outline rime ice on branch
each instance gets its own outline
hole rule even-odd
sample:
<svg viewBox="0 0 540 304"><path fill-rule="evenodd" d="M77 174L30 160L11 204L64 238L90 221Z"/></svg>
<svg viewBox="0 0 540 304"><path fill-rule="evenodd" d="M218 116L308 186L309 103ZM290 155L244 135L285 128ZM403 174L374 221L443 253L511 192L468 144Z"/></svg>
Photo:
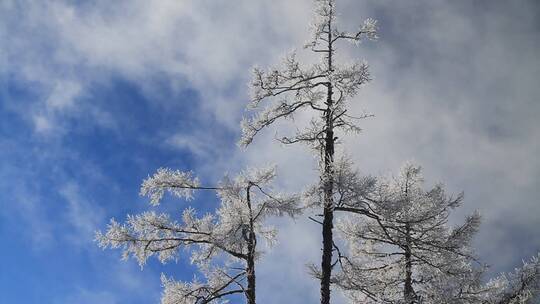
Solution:
<svg viewBox="0 0 540 304"><path fill-rule="evenodd" d="M461 276L456 276L440 275L430 285L438 292L432 292L429 298L424 301L424 303L432 303L451 304L455 303L472 304L524 304L528 303L532 304L537 302L540 291L540 253L527 261L524 261L522 266L515 269L512 273L503 274L485 283L483 278L485 268L479 269L471 269L469 275Z"/></svg>
<svg viewBox="0 0 540 304"><path fill-rule="evenodd" d="M537 300L540 293L540 253L528 260L529 261L524 261L522 267L516 269L512 272L507 274L503 274L492 280L482 287L483 303L496 304L513 304L532 303L535 299Z"/></svg>
<svg viewBox="0 0 540 304"><path fill-rule="evenodd" d="M427 292L432 290L424 285L433 279L431 273L444 273L454 275L462 275L469 272L468 262L475 261L469 245L472 236L477 230L480 218L476 213L467 218L464 224L452 229L447 228L448 220L451 210L459 206L463 198L462 194L453 197L446 195L443 185L439 184L427 191L423 190L423 179L420 167L412 164L406 164L396 178L382 179L375 183L365 197L361 199L371 212L373 216L360 219L341 221L338 227L350 244L351 250L349 257L340 260L343 269L338 285L345 290L352 290L352 297L358 299L365 297L377 303L379 301L394 302L400 300L404 303L414 303ZM419 273L419 269L430 270ZM348 207L336 209L352 209Z"/></svg>
<svg viewBox="0 0 540 304"><path fill-rule="evenodd" d="M141 194L149 197L152 205L158 205L166 192L181 198L192 199L193 191L202 190L216 191L221 203L215 214L207 214L199 218L193 208L185 208L180 221L172 220L168 214L157 214L152 211L129 217L123 225L112 219L105 234L98 232L96 238L102 248L122 248L124 259L134 256L142 267L149 258L154 255L163 263L180 258L180 249L187 249L191 254L191 262L197 265L205 279L201 282L198 278L191 282L177 282L162 275L162 281L164 288L162 304L182 304L223 303L230 295L243 294L249 304L255 304L255 263L261 255L256 243L260 239L266 240L269 244L273 243L276 233L275 229L265 226L263 221L270 216L297 216L301 210L296 196L273 193L270 188L270 182L276 176L274 167L260 170L249 170L232 179L226 177L215 187L204 187L199 185L198 179L194 178L190 172L173 171L168 169L159 169L155 174L144 181L141 188Z"/></svg>
<svg viewBox="0 0 540 304"><path fill-rule="evenodd" d="M453 227L449 226L448 221L451 211L460 206L464 195L448 196L442 184L438 184L428 190L424 190L424 181L420 166L408 163L404 165L397 177L382 179L364 185L363 190L353 199L355 205L345 204L335 207L335 211L345 211L367 215L360 218L349 218L339 223L338 227L349 244L349 252L344 253L338 249L339 261L342 271L335 279L337 285L349 295L353 303L447 303L480 304L525 303L518 300L532 299L533 294L538 293L539 281L539 266L538 259L534 258L513 274L496 278L486 285L482 283L482 276L486 269L476 261L471 245L472 238L478 230L480 223L478 212L468 216L463 224ZM348 180L359 179L350 176Z"/></svg>
<svg viewBox="0 0 540 304"><path fill-rule="evenodd" d="M244 119L242 123L243 135L239 143L247 147L258 133L278 120L291 118L300 111L309 111L312 118L310 126L299 130L296 134L285 135L280 141L285 144L306 143L315 148L316 154L321 156L321 170L320 177L323 184L323 217L322 221L323 249L321 268L321 304L329 304L332 266L333 238L332 234L333 224L334 153L336 141L335 131L356 132L360 130L357 124L357 120L371 115L367 114L356 117L347 112L348 103L356 94L361 86L370 80L367 63L363 62L345 65L336 62L336 48L339 42L344 41L358 43L365 39L377 39L376 20L368 19L355 32L343 32L336 27L335 0L317 0L314 20L311 31L313 38L304 46L322 59L319 63L306 67L297 61L294 53L285 58L282 66L265 71L254 68L252 103L248 107L256 112L252 117Z"/></svg>

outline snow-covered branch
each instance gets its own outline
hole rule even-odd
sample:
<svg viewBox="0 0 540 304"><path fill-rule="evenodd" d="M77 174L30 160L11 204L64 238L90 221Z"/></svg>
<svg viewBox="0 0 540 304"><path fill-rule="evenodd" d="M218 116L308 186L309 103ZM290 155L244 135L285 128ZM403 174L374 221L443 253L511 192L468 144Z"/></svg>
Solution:
<svg viewBox="0 0 540 304"><path fill-rule="evenodd" d="M159 169L157 173L145 180L141 188L141 195L149 196L154 205L160 201L166 191L178 197L191 198L195 190L207 190L216 191L221 203L214 214L207 214L199 218L194 209L188 207L183 212L181 221L172 220L168 214L158 214L152 211L133 216L129 215L126 222L121 224L112 219L105 233L97 232L96 239L102 248L122 248L124 260L133 256L142 267L150 257L155 256L163 263L180 258L181 248L191 253L191 262L198 266L205 278L204 283L197 280L188 283L162 278L164 289L162 303L186 303L195 304L215 302L222 303L227 296L239 293L245 294L248 303L255 303L255 262L261 257L261 252L257 248L257 239L262 238L271 244L275 241L276 230L264 225L265 218L269 216L295 216L301 213L298 196L275 193L271 188L271 182L276 175L274 166L262 169L250 169L243 172L233 179L226 177L215 187L200 186L198 179L193 177L191 172L174 171L169 169Z"/></svg>
<svg viewBox="0 0 540 304"><path fill-rule="evenodd" d="M190 199L192 198L193 191L199 187L199 182L197 178L194 178L192 172L185 172L177 170L173 170L166 168L161 168L151 177L149 177L143 181L140 191L141 196L148 196L152 205L158 205L163 197L164 193L167 191L176 196L181 198Z"/></svg>
<svg viewBox="0 0 540 304"><path fill-rule="evenodd" d="M351 250L343 270L342 279L338 285L349 292L352 297L379 298L389 302L401 300L407 303L415 303L418 299L427 297L431 289L426 287L439 275L452 276L462 276L471 272L469 264L476 261L470 246L472 236L477 232L481 217L476 213L470 215L462 225L452 228L448 224L449 213L462 202L464 196L460 194L455 197L446 195L443 184L438 184L427 191L423 189L424 180L420 166L407 162L396 177L380 179L366 187L357 200L363 203L363 208L352 208L345 205L335 209L366 215L361 219L351 219L340 222L338 226L343 235L349 242ZM360 283L348 281L362 278L365 282L360 284L361 288L354 289Z"/></svg>

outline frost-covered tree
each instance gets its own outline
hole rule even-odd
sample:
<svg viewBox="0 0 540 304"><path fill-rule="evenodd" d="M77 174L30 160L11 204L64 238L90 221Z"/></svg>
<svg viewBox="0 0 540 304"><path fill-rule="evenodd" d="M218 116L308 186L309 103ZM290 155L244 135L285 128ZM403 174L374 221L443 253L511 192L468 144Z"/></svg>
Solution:
<svg viewBox="0 0 540 304"><path fill-rule="evenodd" d="M516 269L512 272L507 274L503 274L487 283L486 285L481 287L483 294L482 303L491 304L513 304L538 303L540 291L540 253L539 253L528 261L524 261L522 267Z"/></svg>
<svg viewBox="0 0 540 304"><path fill-rule="evenodd" d="M321 304L330 303L330 289L332 268L335 177L334 170L334 156L337 137L335 132L339 130L346 132L356 132L360 130L356 123L357 119L369 116L353 117L347 111L348 104L361 86L370 80L367 63L359 62L348 65L343 65L336 61L336 46L342 41L358 43L365 39L377 39L376 21L368 18L357 31L349 33L339 30L336 25L336 9L334 0L316 0L315 20L312 25L312 37L305 47L321 57L321 62L306 67L302 66L293 53L285 59L282 66L265 71L255 68L254 72L252 101L249 108L258 112L242 123L243 135L240 143L245 146L249 145L258 133L278 120L292 118L301 111L308 111L312 118L309 127L299 127L298 133L282 137L281 142L287 144L306 143L315 149L317 155L320 155L320 187L324 195L319 205L322 206L322 235L323 239L321 269Z"/></svg>
<svg viewBox="0 0 540 304"><path fill-rule="evenodd" d="M471 238L478 229L480 218L477 213L469 216L463 224L453 228L448 227L449 212L461 204L463 198L462 194L453 197L446 194L443 185L438 184L427 191L423 189L423 179L420 166L412 164L405 164L396 178L380 179L363 199L374 216L340 222L339 228L351 244L350 258L346 258L342 261L343 269L339 284L343 289L358 291L363 295L372 300L395 303L399 300L403 303L416 303L428 293L434 291L427 285L440 273L457 276L467 274L471 271L469 265L474 259L470 244ZM355 297L361 296L353 293Z"/></svg>
<svg viewBox="0 0 540 304"><path fill-rule="evenodd" d="M343 256L339 250L342 271L335 279L337 283L351 298L353 303L449 303L478 304L526 303L538 290L539 272L538 261L536 257L512 274L500 276L486 284L482 283L485 268L476 261L470 240L479 229L480 219L478 212L468 216L463 224L451 227L448 222L451 211L459 206L463 199L463 193L456 196L447 195L443 185L437 184L428 190L424 190L424 181L420 166L407 162L396 177L380 179L376 181L372 178L369 183L358 183L362 190L355 190L354 205L348 204L336 207L336 210L346 209L350 212L368 215L360 218L349 218L339 223L339 229L349 242L349 253ZM348 173L348 180L358 180L357 174Z"/></svg>
<svg viewBox="0 0 540 304"><path fill-rule="evenodd" d="M522 267L515 269L512 273L503 274L484 283L485 268L479 269L471 269L469 273L461 276L451 276L443 274L439 274L429 285L437 292L432 292L424 299L423 303L459 304L513 304L538 303L540 290L540 255L532 257L529 261L524 261Z"/></svg>
<svg viewBox="0 0 540 304"><path fill-rule="evenodd" d="M180 258L180 249L187 249L191 254L191 262L197 265L205 279L201 281L197 277L191 282L179 282L162 275L164 290L162 297L162 304L186 304L225 303L228 297L237 294L244 294L247 303L254 304L256 299L255 290L256 283L255 264L262 254L256 241L263 238L271 244L276 234L275 229L264 225L264 220L270 216L297 216L301 210L296 196L271 192L270 183L275 175L274 167L260 170L247 170L234 179L226 177L215 187L201 186L198 179L190 172L175 171L168 169L161 169L142 183L140 194L149 197L152 205L159 205L166 192L183 199L191 200L194 191L201 190L216 191L221 203L215 212L198 218L194 209L189 207L184 210L180 221L174 220L167 214L158 214L152 211L128 217L126 222L121 224L112 219L105 233L98 232L96 238L102 248L122 248L124 260L131 256L136 258L142 267L149 258L154 255L163 263Z"/></svg>

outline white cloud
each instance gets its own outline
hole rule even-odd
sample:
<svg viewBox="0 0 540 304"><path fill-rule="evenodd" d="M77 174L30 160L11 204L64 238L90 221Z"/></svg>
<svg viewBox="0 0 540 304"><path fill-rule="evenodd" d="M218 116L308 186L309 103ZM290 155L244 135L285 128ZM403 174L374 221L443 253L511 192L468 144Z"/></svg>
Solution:
<svg viewBox="0 0 540 304"><path fill-rule="evenodd" d="M81 86L79 83L71 81L61 81L57 82L48 98L47 97L46 103L47 107L53 110L61 110L74 104L74 100L81 92Z"/></svg>
<svg viewBox="0 0 540 304"><path fill-rule="evenodd" d="M65 217L67 222L71 225L73 229L72 233L65 233L74 244L94 246L93 241L95 232L105 221L104 213L103 209L96 204L87 200L81 193L79 186L74 182L67 182L59 189L59 193L67 204Z"/></svg>
<svg viewBox="0 0 540 304"><path fill-rule="evenodd" d="M0 191L3 195L0 201L0 218L3 224L3 229L13 235L18 235L23 242L28 242L29 248L34 251L38 251L49 249L56 244L54 233L54 226L48 221L47 210L41 203L39 191L39 186L34 183L26 182L31 180L35 180L36 176L21 169L16 162L4 162L0 168L0 177L4 182L0 184ZM9 158L9 154L12 150L12 144L8 141L0 140L0 158ZM12 153L17 153L20 151L15 151Z"/></svg>
<svg viewBox="0 0 540 304"><path fill-rule="evenodd" d="M237 125L246 96L245 84L249 76L248 70L251 65L276 60L277 56L291 47L285 43L293 37L300 37L307 31L304 20L310 16L310 1L241 1L233 6L227 0L208 3L201 1L167 1L158 2L138 1L119 1L112 4L106 1L97 1L92 4L77 6L64 0L46 4L33 1L23 2L19 5L7 5L1 17L5 27L10 29L9 42L1 47L8 58L3 69L15 73L24 80L34 82L42 87L43 94L37 102L41 108L45 105L60 111L72 113L77 110L68 106L92 83L105 83L111 75L117 75L136 82L148 95L157 94L152 87L154 77L164 75L179 89L191 87L197 90L203 98L202 108L211 116L230 127ZM61 120L60 114L54 119Z"/></svg>
<svg viewBox="0 0 540 304"><path fill-rule="evenodd" d="M55 304L66 304L70 303L87 304L99 303L106 304L115 304L120 303L113 293L105 291L96 291L80 288L80 289L60 299L54 301Z"/></svg>
<svg viewBox="0 0 540 304"><path fill-rule="evenodd" d="M50 121L48 117L39 114L35 114L32 119L34 124L34 130L38 133L42 134L46 134L50 132L53 128L53 126Z"/></svg>
<svg viewBox="0 0 540 304"><path fill-rule="evenodd" d="M188 151L198 158L208 158L214 152L216 145L205 139L205 134L189 134L178 133L171 136L165 140L165 143L176 149Z"/></svg>

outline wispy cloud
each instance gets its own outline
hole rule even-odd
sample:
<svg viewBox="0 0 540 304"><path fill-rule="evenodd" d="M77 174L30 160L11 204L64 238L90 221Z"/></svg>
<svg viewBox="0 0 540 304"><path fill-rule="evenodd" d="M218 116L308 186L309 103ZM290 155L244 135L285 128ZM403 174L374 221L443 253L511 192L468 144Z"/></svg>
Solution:
<svg viewBox="0 0 540 304"><path fill-rule="evenodd" d="M77 303L84 304L98 303L109 304L115 304L120 303L118 299L111 292L103 291L96 291L84 289L80 289L60 299L55 300L54 303L59 304Z"/></svg>
<svg viewBox="0 0 540 304"><path fill-rule="evenodd" d="M105 222L104 211L101 206L94 202L90 201L82 195L78 184L72 181L61 186L59 193L66 203L67 203L65 216L67 221L72 227L72 233L68 233L69 239L74 243L88 246L92 246L95 231Z"/></svg>

